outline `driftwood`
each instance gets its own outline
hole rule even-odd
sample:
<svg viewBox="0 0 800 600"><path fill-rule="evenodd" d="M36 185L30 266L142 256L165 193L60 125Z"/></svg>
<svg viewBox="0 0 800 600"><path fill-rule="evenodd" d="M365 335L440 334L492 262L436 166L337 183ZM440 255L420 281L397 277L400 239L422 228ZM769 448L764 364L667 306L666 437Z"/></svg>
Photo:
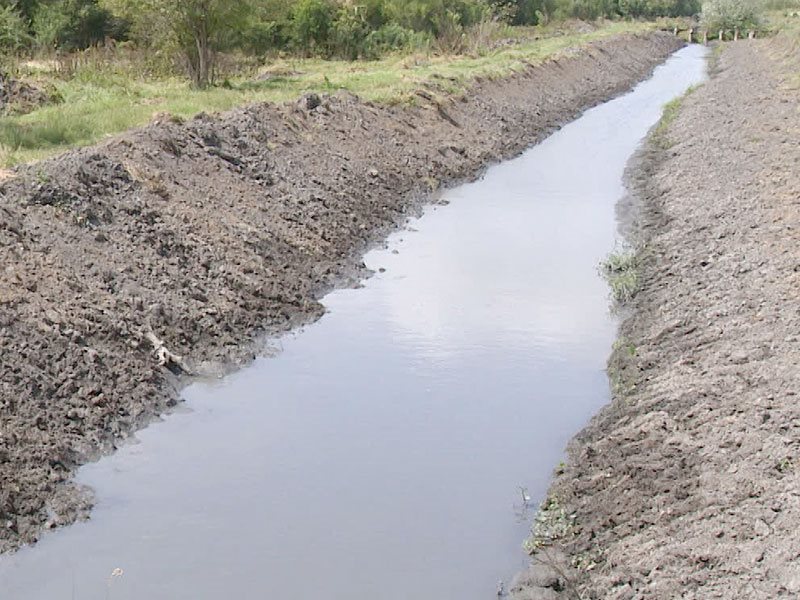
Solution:
<svg viewBox="0 0 800 600"><path fill-rule="evenodd" d="M192 373L186 366L182 358L167 349L163 341L158 338L152 330L148 330L145 334L145 338L149 341L153 348L153 353L157 360L160 366L168 367L172 366L188 374Z"/></svg>

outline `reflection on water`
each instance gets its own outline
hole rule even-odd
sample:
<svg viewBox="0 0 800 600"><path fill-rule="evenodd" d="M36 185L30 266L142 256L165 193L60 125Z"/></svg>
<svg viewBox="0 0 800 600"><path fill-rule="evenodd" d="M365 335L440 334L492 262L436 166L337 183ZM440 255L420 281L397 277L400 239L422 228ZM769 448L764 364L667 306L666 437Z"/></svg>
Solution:
<svg viewBox="0 0 800 600"><path fill-rule="evenodd" d="M614 245L614 205L623 193L621 181L626 161L659 114L663 104L703 77L703 48L685 48L632 93L593 110L518 159L492 168L483 180L448 192L449 205L430 209L413 227L390 238L387 249L368 254L367 265L381 271L361 289L334 292L324 300L330 312L318 323L280 341L282 352L214 385L195 385L185 393L190 412L177 413L139 434L140 442L80 471L80 481L96 488L99 502L92 521L47 536L39 546L0 560L0 596L5 600L185 600L262 598L290 600L476 600L493 598L498 579L509 579L526 561L520 547L529 527L517 486L526 486L538 502L567 441L608 398L604 364L616 330L607 310L607 290L597 274L597 265Z"/></svg>

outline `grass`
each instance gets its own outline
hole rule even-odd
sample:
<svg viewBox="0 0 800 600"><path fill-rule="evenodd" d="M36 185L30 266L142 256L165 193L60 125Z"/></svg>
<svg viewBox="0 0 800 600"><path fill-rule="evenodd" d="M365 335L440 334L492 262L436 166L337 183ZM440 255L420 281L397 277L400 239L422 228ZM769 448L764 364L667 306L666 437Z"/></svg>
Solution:
<svg viewBox="0 0 800 600"><path fill-rule="evenodd" d="M531 555L535 554L542 549L551 545L557 540L567 537L573 530L575 526L575 515L568 514L557 496L551 496L540 506L532 527L531 536L525 541L523 546L526 552Z"/></svg>
<svg viewBox="0 0 800 600"><path fill-rule="evenodd" d="M651 140L658 147L662 149L667 149L671 147L673 142L669 139L668 132L670 127L677 117L686 98L698 89L699 85L694 85L689 87L683 95L676 98L664 105L662 116L656 126L652 133Z"/></svg>
<svg viewBox="0 0 800 600"><path fill-rule="evenodd" d="M530 33L515 44L491 51L464 56L440 56L425 54L395 55L376 61L349 62L314 59L283 59L273 62L267 71L274 76L260 80L239 78L205 91L192 90L181 77L144 78L118 65L106 64L78 67L68 80L58 79L38 62L28 73L32 79L54 87L62 102L40 108L27 115L0 117L0 164L8 166L35 161L77 146L89 145L109 136L148 123L156 113L168 113L187 119L201 112L219 112L252 102L281 102L293 100L307 92L328 93L341 89L357 94L367 100L391 104L413 102L415 91L423 87L432 88L442 93L460 93L475 78L499 78L551 57L567 49L619 34L640 32L653 28L652 24L615 22L605 24L592 32L560 34L537 29L537 40Z"/></svg>
<svg viewBox="0 0 800 600"><path fill-rule="evenodd" d="M609 286L613 300L618 305L623 305L631 301L639 289L640 283L638 254L630 248L612 252L601 265L601 271Z"/></svg>
<svg viewBox="0 0 800 600"><path fill-rule="evenodd" d="M771 27L779 32L770 48L770 53L774 59L783 64L790 75L784 83L787 88L796 90L800 89L800 0L797 0L792 9L777 10L769 12L767 20Z"/></svg>

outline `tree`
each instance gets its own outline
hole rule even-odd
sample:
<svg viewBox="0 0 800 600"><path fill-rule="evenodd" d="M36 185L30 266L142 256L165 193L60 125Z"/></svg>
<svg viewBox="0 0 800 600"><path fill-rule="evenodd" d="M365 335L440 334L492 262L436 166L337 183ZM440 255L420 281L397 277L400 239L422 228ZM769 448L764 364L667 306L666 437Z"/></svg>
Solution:
<svg viewBox="0 0 800 600"><path fill-rule="evenodd" d="M702 19L704 26L711 30L747 29L757 27L760 22L760 8L751 0L708 0L703 4Z"/></svg>
<svg viewBox="0 0 800 600"><path fill-rule="evenodd" d="M24 16L12 5L0 6L0 52L16 52L30 45L32 39L28 33L28 24Z"/></svg>
<svg viewBox="0 0 800 600"><path fill-rule="evenodd" d="M152 45L172 43L177 46L185 60L188 73L195 87L202 89L209 87L213 81L217 53L229 46L240 30L244 29L251 10L250 0L105 0L104 4L114 12L130 19L140 40L148 42Z"/></svg>
<svg viewBox="0 0 800 600"><path fill-rule="evenodd" d="M38 43L43 46L53 46L72 50L85 48L103 41L107 37L121 38L126 34L127 24L113 16L110 11L100 6L97 0L49 0L38 3L33 10L33 27ZM28 2L29 8L34 3Z"/></svg>

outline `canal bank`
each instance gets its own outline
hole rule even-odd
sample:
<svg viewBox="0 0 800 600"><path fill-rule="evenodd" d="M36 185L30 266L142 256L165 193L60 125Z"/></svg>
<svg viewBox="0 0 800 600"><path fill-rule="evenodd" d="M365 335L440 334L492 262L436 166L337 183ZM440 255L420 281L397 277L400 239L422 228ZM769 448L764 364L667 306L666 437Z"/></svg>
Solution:
<svg viewBox="0 0 800 600"><path fill-rule="evenodd" d="M202 116L183 124L162 114L150 127L19 170L17 178L0 183L0 325L2 416L0 455L0 549L7 550L36 541L43 529L59 527L87 514L92 500L69 483L76 467L111 451L136 431L179 402L179 389L188 380L180 369L210 376L250 362L263 346L259 340L317 318L324 312L318 300L328 289L360 280L362 253L429 200L432 189L480 175L487 165L516 155L586 109L633 87L682 43L671 35L657 33L606 39L528 69L508 79L480 82L462 98L447 98L435 90L422 90L413 107L375 106L343 93L324 98L312 96L287 106L256 105L216 117Z"/></svg>
<svg viewBox="0 0 800 600"><path fill-rule="evenodd" d="M78 482L94 489L97 501L92 520L45 537L37 546L0 561L0 580L11 597L46 600L72 589L81 600L102 600L110 588L115 600L245 597L257 589L265 596L301 600L313 597L360 599L454 598L477 600L494 597L498 580L508 581L528 560L520 544L567 441L609 400L604 365L618 325L608 310L606 285L596 268L617 240L615 205L624 194L623 173L628 159L660 115L662 105L704 78L705 49L694 45L677 52L631 92L592 109L516 159L491 167L480 180L444 192L439 203L364 259L375 275L358 288L327 294L323 319L279 341L276 353L217 383L198 383L185 390L187 414L177 413L137 434L138 443L79 471Z"/></svg>
<svg viewBox="0 0 800 600"><path fill-rule="evenodd" d="M797 389L800 354L800 251L800 199L797 64L791 44L778 40L725 44L711 80L686 98L673 121L656 136L631 171L639 202L640 290L630 307L608 370L616 391L614 399L571 444L569 459L550 490L548 520L560 526L551 545L534 558L533 567L516 582L515 598L794 598L800 591L800 537L795 526L800 516L799 476L800 430Z"/></svg>

